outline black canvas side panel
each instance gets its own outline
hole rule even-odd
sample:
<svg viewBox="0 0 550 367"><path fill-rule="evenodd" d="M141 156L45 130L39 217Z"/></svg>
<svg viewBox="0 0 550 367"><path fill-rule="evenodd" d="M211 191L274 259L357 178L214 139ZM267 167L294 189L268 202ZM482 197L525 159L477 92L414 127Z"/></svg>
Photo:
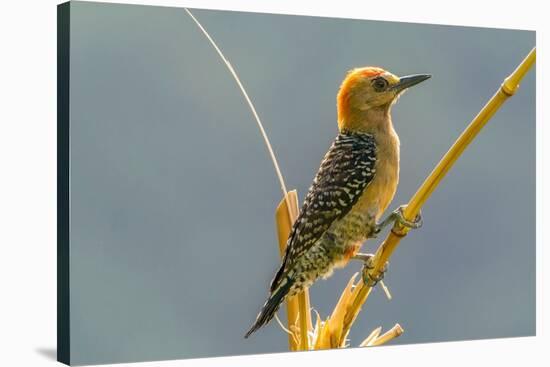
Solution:
<svg viewBox="0 0 550 367"><path fill-rule="evenodd" d="M70 343L69 262L69 109L70 31L70 3L59 4L57 8L57 360L65 364L70 364Z"/></svg>

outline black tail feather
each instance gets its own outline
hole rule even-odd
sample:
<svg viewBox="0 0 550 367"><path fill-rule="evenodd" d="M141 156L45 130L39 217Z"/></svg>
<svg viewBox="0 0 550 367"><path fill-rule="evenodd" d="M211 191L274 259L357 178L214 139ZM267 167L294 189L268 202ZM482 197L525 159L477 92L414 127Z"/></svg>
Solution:
<svg viewBox="0 0 550 367"><path fill-rule="evenodd" d="M278 310L281 304L288 293L294 282L293 280L287 277L286 279L281 282L282 283L275 292L272 293L264 305L262 309L258 315L255 322L245 335L244 337L247 338L253 333L266 324L271 321L275 314Z"/></svg>

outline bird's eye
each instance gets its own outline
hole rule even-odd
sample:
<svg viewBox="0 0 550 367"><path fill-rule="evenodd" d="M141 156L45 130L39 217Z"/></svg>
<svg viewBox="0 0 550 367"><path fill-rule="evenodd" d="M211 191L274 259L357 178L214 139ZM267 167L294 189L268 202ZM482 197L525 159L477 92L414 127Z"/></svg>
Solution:
<svg viewBox="0 0 550 367"><path fill-rule="evenodd" d="M375 90L378 92L384 91L387 88L388 84L387 80L382 77L378 77L372 81L372 84Z"/></svg>

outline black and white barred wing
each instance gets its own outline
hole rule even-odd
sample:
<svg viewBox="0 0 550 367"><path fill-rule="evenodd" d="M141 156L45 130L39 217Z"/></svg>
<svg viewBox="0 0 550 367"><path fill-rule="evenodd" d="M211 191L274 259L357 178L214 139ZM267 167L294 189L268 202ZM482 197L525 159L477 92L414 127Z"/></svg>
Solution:
<svg viewBox="0 0 550 367"><path fill-rule="evenodd" d="M325 156L304 201L301 211L291 231L282 265L271 284L272 292L278 285L279 281L286 270L292 268L293 262L314 245L329 228L334 221L341 218L347 214L358 200L365 189L375 176L376 148L374 138L370 134L346 133L340 133L335 140Z"/></svg>

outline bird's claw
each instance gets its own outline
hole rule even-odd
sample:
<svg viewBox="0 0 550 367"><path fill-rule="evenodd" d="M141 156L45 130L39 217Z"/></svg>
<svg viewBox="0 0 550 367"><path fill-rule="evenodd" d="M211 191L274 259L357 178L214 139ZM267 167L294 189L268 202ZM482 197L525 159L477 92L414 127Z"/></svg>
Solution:
<svg viewBox="0 0 550 367"><path fill-rule="evenodd" d="M419 211L414 220L415 221L410 221L405 218L403 213L406 207L406 205L400 205L392 214L394 215L395 221L401 225L401 226L406 227L412 229L417 229L421 227L422 227L423 223L422 215L420 209Z"/></svg>
<svg viewBox="0 0 550 367"><path fill-rule="evenodd" d="M385 274L388 268L388 262L385 263L384 266L376 276L371 275L371 270L374 269L374 265L373 260L374 256L369 257L364 263L362 271L362 278L365 285L369 285L374 288L377 284L377 283L383 280Z"/></svg>
<svg viewBox="0 0 550 367"><path fill-rule="evenodd" d="M394 224L393 232L397 234L401 234L403 228L416 229L421 227L423 223L421 212L420 210L414 221L410 221L405 218L403 213L407 205L401 205L388 216L383 220L375 225L369 237L376 238L379 233L387 226L391 224Z"/></svg>

